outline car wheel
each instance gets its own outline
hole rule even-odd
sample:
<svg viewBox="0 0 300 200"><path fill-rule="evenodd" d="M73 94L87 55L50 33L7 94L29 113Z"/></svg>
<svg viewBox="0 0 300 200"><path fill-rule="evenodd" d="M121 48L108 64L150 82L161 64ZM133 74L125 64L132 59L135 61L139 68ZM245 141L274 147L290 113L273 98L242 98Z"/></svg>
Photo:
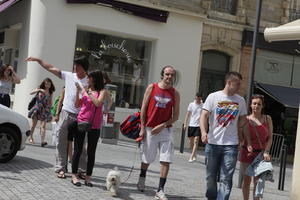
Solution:
<svg viewBox="0 0 300 200"><path fill-rule="evenodd" d="M0 127L0 163L5 163L11 160L16 154L18 150L18 144L20 144L20 142L14 129L7 127Z"/></svg>

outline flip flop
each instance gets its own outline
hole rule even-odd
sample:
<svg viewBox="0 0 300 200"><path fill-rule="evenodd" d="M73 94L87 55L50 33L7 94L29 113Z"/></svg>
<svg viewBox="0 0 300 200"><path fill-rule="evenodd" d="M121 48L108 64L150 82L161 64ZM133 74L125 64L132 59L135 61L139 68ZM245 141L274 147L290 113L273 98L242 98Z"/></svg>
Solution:
<svg viewBox="0 0 300 200"><path fill-rule="evenodd" d="M62 179L66 179L66 176L64 172L62 171L58 173L57 176L57 177Z"/></svg>

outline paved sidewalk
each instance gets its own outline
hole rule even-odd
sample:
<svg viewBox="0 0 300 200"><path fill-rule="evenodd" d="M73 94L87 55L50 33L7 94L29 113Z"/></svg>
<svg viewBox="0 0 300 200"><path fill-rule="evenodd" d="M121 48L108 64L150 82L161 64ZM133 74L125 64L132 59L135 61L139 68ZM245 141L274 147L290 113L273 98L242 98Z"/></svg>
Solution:
<svg viewBox="0 0 300 200"><path fill-rule="evenodd" d="M51 145L43 148L38 144L32 145L28 144L24 151L19 152L15 159L6 164L0 164L0 200L13 200L22 199L26 200L63 199L76 199L85 200L100 199L107 200L111 199L140 200L147 200L154 199L155 192L157 188L159 179L159 163L157 162L151 165L147 173L147 178L146 183L147 187L144 193L137 191L136 184L139 174L139 156L136 144L119 141L118 145L114 145L99 143L97 150L95 166L93 176L94 187L90 188L85 186L77 187L73 186L70 182L70 174L67 174L67 179L57 179L53 169L55 147ZM200 200L205 199L205 173L204 156L199 152L197 163L188 163L189 153L182 154L175 150L174 162L171 166L165 189L167 196L170 200ZM285 191L277 191L279 168L275 166L275 183L267 182L264 195L264 199L281 200L288 200L291 183L291 177L292 171L291 167L287 168L285 186ZM122 181L126 179L133 165L135 167L128 181L121 185L118 198L111 198L105 188L106 173L116 165L122 173ZM234 184L231 195L231 200L242 200L242 195L241 189L237 188L238 170L237 168L234 178ZM47 132L47 141L51 141L51 131ZM39 141L38 137L35 141Z"/></svg>

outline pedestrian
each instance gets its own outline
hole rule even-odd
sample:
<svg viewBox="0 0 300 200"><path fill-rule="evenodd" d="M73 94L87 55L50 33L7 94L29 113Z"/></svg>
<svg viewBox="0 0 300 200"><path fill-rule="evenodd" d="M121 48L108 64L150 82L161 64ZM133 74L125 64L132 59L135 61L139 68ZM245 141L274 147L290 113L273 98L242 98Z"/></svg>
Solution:
<svg viewBox="0 0 300 200"><path fill-rule="evenodd" d="M80 83L83 87L87 87L87 72L89 67L89 63L87 58L83 56L74 59L74 67L75 73L60 70L52 65L45 62L41 59L32 57L28 57L25 61L32 61L36 62L45 69L65 81L65 93L62 110L60 114L59 120L57 126L57 134L56 155L56 159L55 170L58 178L66 178L65 174L67 171L68 158L67 157L67 151L68 139L67 141L68 133L68 127L71 122L76 121L79 108L75 107L76 92L76 88L75 83ZM86 168L86 153L81 153L80 168L84 171ZM85 147L83 151L85 152Z"/></svg>
<svg viewBox="0 0 300 200"><path fill-rule="evenodd" d="M86 89L77 84L76 102L75 103L76 107L80 107L80 111L77 118L77 121L72 122L69 127L69 129L74 135L74 150L72 162L72 184L76 186L81 186L81 184L78 179L79 179L78 172L78 166L80 155L81 155L85 137L87 133L87 170L84 182L86 186L93 187L93 185L91 182L91 177L95 161L95 157L96 151L97 146L100 135L100 130L102 123L103 115L102 117L103 102L105 98L105 92L103 78L101 71L95 71L88 74L88 88ZM91 130L82 130L78 127L82 123L91 123ZM78 96L82 93L81 98Z"/></svg>
<svg viewBox="0 0 300 200"><path fill-rule="evenodd" d="M206 144L205 149L205 154L207 162L206 165L206 197L210 200L228 200L232 189L232 178L234 173L237 160L238 150L238 146L242 139L241 134L238 130L238 124L240 121L245 122L247 112L244 98L237 94L241 84L242 76L237 72L228 72L225 77L225 86L223 90L209 94L204 103L200 119L201 138L202 142ZM217 184L217 177L220 172L219 188Z"/></svg>
<svg viewBox="0 0 300 200"><path fill-rule="evenodd" d="M184 132L188 127L188 137L190 142L191 154L191 155L188 162L195 162L196 160L196 153L198 146L200 135L200 124L199 126L200 120L200 116L203 104L202 101L202 97L200 93L197 93L195 97L195 100L189 104L185 118L184 123Z"/></svg>
<svg viewBox="0 0 300 200"><path fill-rule="evenodd" d="M139 191L144 191L145 189L146 172L150 164L155 161L157 151L159 151L159 160L161 165L160 172L160 179L158 188L155 197L156 199L165 200L167 199L164 192L164 187L166 182L170 164L172 161L172 157L174 153L173 131L172 126L173 123L178 120L179 113L180 97L179 93L173 86L174 80L175 82L176 70L171 66L165 66L161 71L161 81L149 85L146 90L144 96L141 109L141 129L140 134L143 138L140 148L141 154L141 169L137 187Z"/></svg>
<svg viewBox="0 0 300 200"><path fill-rule="evenodd" d="M31 95L36 95L36 100L34 106L30 109L28 113L28 117L32 119L32 123L30 132L29 141L32 144L34 144L33 134L36 127L38 121L40 121L40 126L41 146L43 147L48 144L45 141L46 128L46 124L47 122L51 122L52 118L51 110L53 93L55 91L55 87L53 84L52 80L49 78L45 78L39 86L39 87L33 90L30 94Z"/></svg>
<svg viewBox="0 0 300 200"><path fill-rule="evenodd" d="M250 108L249 106L250 115L247 116L247 120L243 127L243 134L250 134L251 141L250 144L245 140L241 149L240 150L240 161L241 165L240 170L245 172L247 168L252 162L260 152L264 151L263 156L265 161L270 161L271 157L269 153L272 144L273 130L273 126L271 117L269 115L265 115L263 111L265 103L263 95L256 95L251 96ZM249 176L243 173L243 183L242 188L244 200L249 200L250 186L252 177ZM254 185L253 190L253 195L255 194L256 185L257 185L259 177L253 177L253 181ZM254 200L258 200L260 199L253 196ZM248 146L253 147L249 150Z"/></svg>
<svg viewBox="0 0 300 200"><path fill-rule="evenodd" d="M12 87L13 84L20 84L20 79L18 75L16 73L13 67L9 65L2 65L0 69L0 104L1 104L9 108L11 103L10 94Z"/></svg>

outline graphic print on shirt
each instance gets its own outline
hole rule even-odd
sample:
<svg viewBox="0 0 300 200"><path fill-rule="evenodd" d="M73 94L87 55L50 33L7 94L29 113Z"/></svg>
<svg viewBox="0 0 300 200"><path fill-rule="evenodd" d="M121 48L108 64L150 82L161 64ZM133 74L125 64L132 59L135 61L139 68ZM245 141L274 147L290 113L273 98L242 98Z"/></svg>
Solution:
<svg viewBox="0 0 300 200"><path fill-rule="evenodd" d="M171 101L171 97L166 96L161 94L158 94L154 96L154 98L156 102L155 106L161 108L166 108L167 103Z"/></svg>
<svg viewBox="0 0 300 200"><path fill-rule="evenodd" d="M225 127L229 125L231 121L233 121L236 117L239 111L239 104L235 102L227 101L220 101L222 102L218 102L218 105L216 109L216 113L218 125L219 126Z"/></svg>

